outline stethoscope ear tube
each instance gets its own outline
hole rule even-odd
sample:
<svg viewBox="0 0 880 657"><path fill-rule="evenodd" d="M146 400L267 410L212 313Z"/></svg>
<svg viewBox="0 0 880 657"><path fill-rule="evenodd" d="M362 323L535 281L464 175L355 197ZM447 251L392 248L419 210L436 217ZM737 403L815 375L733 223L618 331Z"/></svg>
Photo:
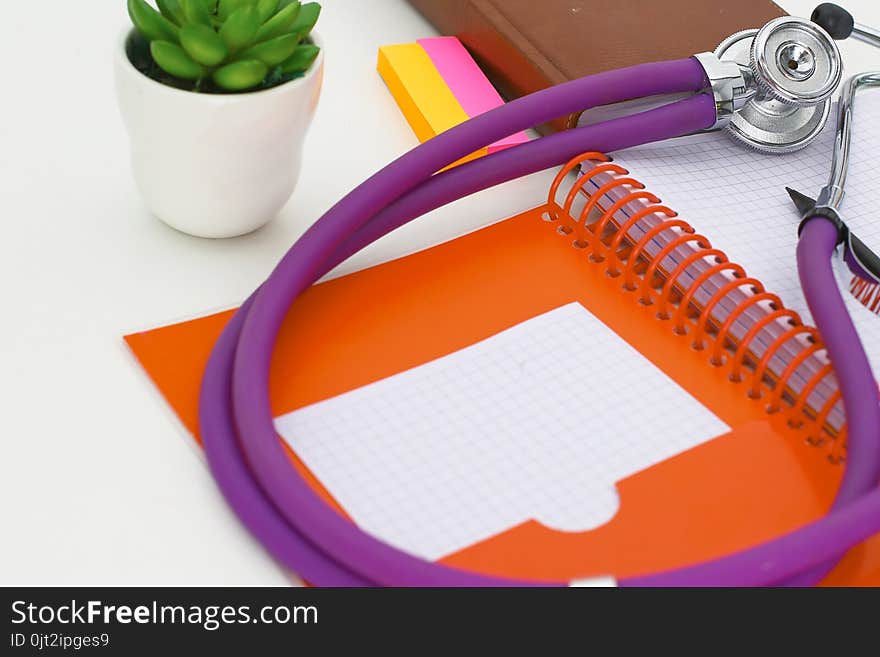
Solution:
<svg viewBox="0 0 880 657"><path fill-rule="evenodd" d="M713 124L715 100L704 94L647 112L542 138L434 175L450 163L495 140L576 109L623 100L640 95L704 89L705 79L697 61L690 59L625 69L579 80L515 101L449 130L393 162L339 202L292 247L266 281L236 313L215 346L202 381L199 416L201 436L212 472L233 510L278 560L312 584L327 586L376 585L464 586L541 584L482 576L418 559L368 535L326 505L290 463L275 432L268 393L269 371L274 341L293 301L323 274L353 252L406 221L465 194L560 163L586 150L610 150L696 131ZM620 582L624 584L719 585L786 583L794 576L843 553L861 535L879 530L880 498L872 508L874 524L862 522L857 529L834 513L822 522L845 525L845 529L825 531L826 549L805 543L798 532L739 554L690 568ZM864 450L873 466L880 466L880 458ZM800 531L819 532L814 524ZM789 560L793 548L802 555ZM853 444L863 450L864 438Z"/></svg>

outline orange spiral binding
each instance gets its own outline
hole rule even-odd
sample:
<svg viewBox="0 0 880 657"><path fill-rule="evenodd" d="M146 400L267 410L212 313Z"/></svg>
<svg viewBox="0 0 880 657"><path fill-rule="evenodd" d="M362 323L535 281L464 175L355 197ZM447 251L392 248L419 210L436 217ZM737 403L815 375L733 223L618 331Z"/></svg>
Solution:
<svg viewBox="0 0 880 657"><path fill-rule="evenodd" d="M777 295L769 293L763 291L763 287L761 287L759 292L746 300L730 313L719 329L716 338L716 348L723 348L729 336L730 330L736 321L751 307L765 300L771 301L771 308L775 310L783 306L781 299ZM702 340L702 333L699 329L706 324L701 315L701 322L698 326L698 330L694 341ZM742 281L744 284L752 279L747 279ZM716 358L721 354L715 354Z"/></svg>
<svg viewBox="0 0 880 657"><path fill-rule="evenodd" d="M780 348L787 342L798 335L805 334L812 336L814 340L818 340L818 333L815 328L803 325L799 325L789 329L778 336L765 351L755 368L752 378L752 384L749 393L750 397L757 398L760 392L760 385L763 381L765 375L769 364ZM764 295L757 295L751 299L757 298ZM775 295L766 295L769 297L775 297ZM782 302L777 302L779 306Z"/></svg>
<svg viewBox="0 0 880 657"><path fill-rule="evenodd" d="M820 370L815 373L801 390L795 402L794 407L795 413L789 423L796 427L802 426L803 422L802 416L806 407L808 399L820 382L830 375L833 375L833 368L831 364L827 362Z"/></svg>
<svg viewBox="0 0 880 657"><path fill-rule="evenodd" d="M801 365L810 357L816 354L823 349L817 333L814 328L815 340L811 346L803 350L788 364L786 368L779 377L780 382L789 380ZM783 385L777 385L774 388L770 404L768 406L768 412L774 413L779 411L784 389Z"/></svg>
<svg viewBox="0 0 880 657"><path fill-rule="evenodd" d="M841 399L841 393L839 388L823 405L818 414L816 421L815 426L820 428L824 426L831 411ZM808 436L808 440L811 444L820 445L824 444L825 436L812 434Z"/></svg>
<svg viewBox="0 0 880 657"><path fill-rule="evenodd" d="M587 219L594 208L597 200L602 198L609 192L618 187L628 186L640 191L644 186L636 179L622 177L616 178L600 187L591 195L589 200L581 212L577 222L578 240L582 241L587 231ZM585 174L581 178L586 178L590 174ZM601 233L596 235L601 238Z"/></svg>
<svg viewBox="0 0 880 657"><path fill-rule="evenodd" d="M620 246L628 230L644 218L652 214L663 214L670 218L675 218L678 214L666 206L658 205L653 205L645 208L634 213L620 228L612 240L610 245L607 250L610 260L607 268L609 273L613 276L620 275L617 268L620 263ZM691 230L694 230L684 222L679 220L672 222L666 220L661 225L664 229L673 227L673 225L681 226L685 226ZM634 263L634 258L628 257L628 267Z"/></svg>
<svg viewBox="0 0 880 657"><path fill-rule="evenodd" d="M627 265L624 271L625 280L624 284L624 288L630 291L637 289L633 281L637 264L646 246L662 232L679 228L686 234L691 234L695 232L693 228L685 222L679 219L671 219L663 222L647 231L642 237L633 247L627 258ZM656 207L655 212L660 211Z"/></svg>
<svg viewBox="0 0 880 657"><path fill-rule="evenodd" d="M556 197L560 186L568 174L586 162L590 161L609 162L610 158L604 154L599 152L587 152L567 162L555 177L548 193L548 207L554 211L552 218L556 220L560 218L557 211L561 210L556 202Z"/></svg>
<svg viewBox="0 0 880 657"><path fill-rule="evenodd" d="M571 215L571 206L578 195L591 180L593 178L604 173L614 173L620 175L624 175L628 172L618 165L612 163L595 166L589 171L581 175L572 187L567 195L562 209L566 214ZM616 178L612 180L614 185L622 184L626 184L623 179ZM640 181L630 180L632 184L641 185Z"/></svg>
<svg viewBox="0 0 880 657"><path fill-rule="evenodd" d="M646 191L638 191L629 193L614 203L590 229L594 234L601 235L611 218L624 206L628 204L639 200L643 200L650 204L660 204L660 199L650 192Z"/></svg>
<svg viewBox="0 0 880 657"><path fill-rule="evenodd" d="M781 298L765 290L762 284L698 233L625 169L600 152L587 152L569 161L558 173L549 190L546 221L559 221L558 232L563 235L575 234L572 246L584 250L589 262L602 265L608 277L623 276L623 289L638 292L635 299L643 305L657 304L657 320L671 320L673 334L692 334L691 345L699 351L712 344L706 361L717 367L728 366L728 378L734 383L743 381L745 373L750 371L750 382L745 393L751 399L762 399L768 393L767 413L781 412L784 402L790 409L789 424L796 429L808 424L806 441L815 445L829 445L827 459L836 464L846 459L845 424L835 431L828 421L841 396L838 389L817 409L810 409L807 402L814 391L834 370L826 361L797 392L789 383L808 359L821 356L824 349L815 328L805 325L798 313L784 307ZM871 310L880 313L880 287L854 278L850 291ZM781 374L767 376L771 362L784 346L799 336L807 336ZM754 339L773 324L788 319L788 324L761 353L751 350ZM719 303L735 293L742 297L715 330L710 326ZM735 324L751 309L763 312L738 340L731 333ZM712 277L730 275L707 300L695 301L697 293ZM568 189L561 206L556 200L566 176L581 165L590 165ZM628 234L635 226L653 216L660 222L648 225L638 240ZM671 271L664 271L663 264L672 253L684 254ZM579 195L589 197L575 218L572 209ZM655 241L662 244L654 255L646 253L647 246ZM682 284L682 275L694 271L690 284ZM591 224L590 217L596 209L603 213ZM632 208L627 218L619 216L625 207ZM587 192L588 182L597 188Z"/></svg>
<svg viewBox="0 0 880 657"><path fill-rule="evenodd" d="M681 335L688 333L685 324L688 310L695 294L712 276L719 274L725 271L731 271L734 276L738 278L745 278L746 274L744 268L738 264L729 262L725 258L724 262L715 265L709 268L696 277L687 289L679 304L675 317L675 332Z"/></svg>
<svg viewBox="0 0 880 657"><path fill-rule="evenodd" d="M828 456L830 463L837 464L843 463L846 459L847 447L846 439L847 425L843 424L837 435L833 440L831 448Z"/></svg>
<svg viewBox="0 0 880 657"><path fill-rule="evenodd" d="M734 356L730 376L731 381L738 382L742 380L742 370L745 365L745 359L748 347L753 339L766 327L777 320L788 317L793 326L800 324L800 316L795 311L784 308L780 308L773 311L756 322L749 330L741 340Z"/></svg>
<svg viewBox="0 0 880 657"><path fill-rule="evenodd" d="M765 292L763 285L755 278L745 277L747 278L735 278L722 286L704 306L702 311L698 317L693 342L694 349L704 349L703 337L713 312L718 303L734 290L743 287L749 287L757 294L752 299ZM723 346L727 331L719 334L716 344ZM744 302L737 310L742 309L748 302ZM729 332L730 325L726 328Z"/></svg>
<svg viewBox="0 0 880 657"><path fill-rule="evenodd" d="M653 288L652 282L656 276L660 265L669 254L677 248L681 247L692 241L699 249L709 249L711 246L707 238L702 235L687 232L671 240L654 258L646 271L641 288L640 300L643 304L648 305L654 301L650 298L650 293Z"/></svg>
<svg viewBox="0 0 880 657"><path fill-rule="evenodd" d="M672 292L675 284L682 274L692 265L701 260L713 256L718 264L726 263L726 256L722 251L712 248L708 248L704 250L697 251L686 258L671 272L663 288L659 298L660 304L657 316L664 321L670 319L667 311L667 307L672 301Z"/></svg>

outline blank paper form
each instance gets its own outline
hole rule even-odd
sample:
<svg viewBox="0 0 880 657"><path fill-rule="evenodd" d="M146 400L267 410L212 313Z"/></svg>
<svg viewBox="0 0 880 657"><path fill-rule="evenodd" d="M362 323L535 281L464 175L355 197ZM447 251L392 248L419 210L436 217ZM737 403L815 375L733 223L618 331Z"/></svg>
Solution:
<svg viewBox="0 0 880 657"><path fill-rule="evenodd" d="M428 559L437 559L533 518L559 530L582 531L608 522L618 509L615 482L728 431L724 423L578 303L571 303L529 320L464 349L402 373L276 418L276 429L360 527L394 545Z"/></svg>

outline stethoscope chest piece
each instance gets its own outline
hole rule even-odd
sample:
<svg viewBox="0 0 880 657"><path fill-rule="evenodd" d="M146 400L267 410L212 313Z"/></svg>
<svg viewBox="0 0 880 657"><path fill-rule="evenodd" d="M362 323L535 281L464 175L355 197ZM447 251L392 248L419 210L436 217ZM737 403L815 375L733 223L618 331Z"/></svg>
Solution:
<svg viewBox="0 0 880 657"><path fill-rule="evenodd" d="M784 153L795 151L809 144L824 127L830 112L832 95L840 82L842 74L841 58L835 42L823 29L809 21L794 17L783 17L771 21L762 28L739 32L725 39L713 53L722 61L733 61L740 67L751 95L732 117L726 129L731 136L749 146L763 152Z"/></svg>

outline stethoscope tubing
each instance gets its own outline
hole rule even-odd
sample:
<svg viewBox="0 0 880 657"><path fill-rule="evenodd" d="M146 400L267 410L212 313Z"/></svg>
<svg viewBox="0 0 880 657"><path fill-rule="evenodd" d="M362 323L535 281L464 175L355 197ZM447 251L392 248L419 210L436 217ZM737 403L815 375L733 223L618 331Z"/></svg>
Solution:
<svg viewBox="0 0 880 657"><path fill-rule="evenodd" d="M668 93L700 89L705 85L704 73L693 59L612 72L558 87L551 92L524 98L455 128L398 159L343 199L299 240L241 314L243 332L268 286L285 278L292 285L274 285L290 301L323 273L321 263L353 230L366 223L372 215L429 178L433 172L502 136L579 108L623 100L634 95ZM243 335L234 340L221 340L210 361L200 402L201 429L210 465L230 502L238 498L243 465L288 524L299 529L297 520L307 524L308 530L289 535L292 543L305 541L317 544L318 557L307 564L297 557L284 562L310 582L325 585L349 584L356 575L339 576L341 571L381 573L391 561L394 565L387 582L378 577L362 578L369 584L393 583L396 572L416 573L404 582L416 584L496 584L502 581L447 568L453 576L436 576L439 568L408 556L360 532L327 508L309 487L290 480L294 493L280 493L267 483L273 472L264 468L273 446L259 440L270 434L275 447L279 447L272 422L261 423L262 436L255 435L239 408L240 400L230 409L229 398L249 386L250 375L241 375ZM704 121L693 112L682 112L682 128L657 139L708 125L712 99L703 96ZM632 132L639 124L627 121L621 125L621 139L632 144L645 140ZM219 443L237 440L244 462L236 465L237 450L214 450ZM559 155L556 164L591 144L578 143ZM309 270L296 272L299 282L287 278L286 267L300 268L306 262ZM511 178L528 172L528 158L521 158ZM312 244L321 233L330 233L328 244L317 249ZM252 523L254 517L248 505L240 504L235 509ZM226 357L236 363L214 368L223 357L219 344L227 345ZM280 531L279 524L266 524L267 533ZM283 481L296 472L274 472ZM220 382L233 384L226 389L216 389ZM533 148L547 148L546 144L537 143ZM423 571L436 574L427 580ZM217 377L216 370L229 368Z"/></svg>
<svg viewBox="0 0 880 657"><path fill-rule="evenodd" d="M373 240L420 214L474 191L560 163L585 150L612 150L706 128L715 120L713 98L702 94L649 112L546 137L432 176L434 171L503 136L572 111L640 96L703 89L706 81L696 60L681 60L624 69L582 79L519 100L458 126L398 159L339 202L294 245L269 278L235 315L216 344L203 379L200 403L200 429L210 465L220 487L239 517L276 558L311 583L328 586L371 585L523 585L537 582L510 581L458 570L414 558L368 535L328 507L290 465L275 433L268 397L268 381L272 347L281 323L294 299L331 268ZM638 584L731 584L777 582L803 570L780 567L776 580L768 580L768 545L701 566L629 581ZM723 563L747 553L752 556L727 571ZM751 582L741 570L754 564L757 581ZM849 543L810 565L842 553ZM851 436L851 456L857 449Z"/></svg>
<svg viewBox="0 0 880 657"><path fill-rule="evenodd" d="M632 130L638 122L650 125L652 141L679 134L694 117L709 117L713 110L711 97L697 96L667 107L651 110L646 118L627 117L599 126L583 127L530 142L514 149L510 149L459 166L432 177L381 211L359 230L345 240L323 267L328 271L365 246L414 218L463 196L523 175L565 162L587 148L600 147L604 150L616 150L636 143L632 139L645 138L645 133ZM350 572L318 549L300 532L290 525L265 494L248 467L233 430L234 420L223 400L229 399L233 359L244 319L250 312L252 296L232 318L215 347L203 378L200 408L200 428L209 463L221 488L242 520L276 558L310 582L341 586L375 584ZM468 580L467 585L505 583L481 577L478 582ZM205 413L211 399L216 399L220 412Z"/></svg>

